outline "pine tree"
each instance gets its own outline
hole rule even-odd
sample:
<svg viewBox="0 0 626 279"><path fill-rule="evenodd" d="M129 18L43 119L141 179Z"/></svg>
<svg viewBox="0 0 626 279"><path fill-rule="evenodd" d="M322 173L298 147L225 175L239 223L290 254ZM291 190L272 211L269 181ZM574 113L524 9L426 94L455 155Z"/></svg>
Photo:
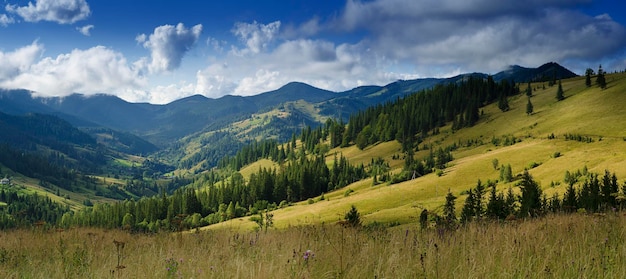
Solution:
<svg viewBox="0 0 626 279"><path fill-rule="evenodd" d="M425 229L428 228L428 210L424 208L420 214L420 227L421 229Z"/></svg>
<svg viewBox="0 0 626 279"><path fill-rule="evenodd" d="M498 108L503 112L507 111L510 109L508 101L506 94L502 93L504 94L501 94L499 99L498 102Z"/></svg>
<svg viewBox="0 0 626 279"><path fill-rule="evenodd" d="M470 222L474 218L475 214L474 208L475 200L474 190L473 189L469 189L468 193L468 197L466 199L463 207L461 211L460 220L461 223L464 224Z"/></svg>
<svg viewBox="0 0 626 279"><path fill-rule="evenodd" d="M531 84L532 83L528 82L528 86L526 92L526 96L531 97L532 95L532 91Z"/></svg>
<svg viewBox="0 0 626 279"><path fill-rule="evenodd" d="M483 199L485 191L485 187L484 186L480 180L478 180L474 195L475 195L474 204L473 203L475 217L479 220L482 219L483 215L484 215L485 211L483 204Z"/></svg>
<svg viewBox="0 0 626 279"><path fill-rule="evenodd" d="M350 210L345 214L344 218L348 225L355 228L361 226L360 214L354 205L352 205Z"/></svg>
<svg viewBox="0 0 626 279"><path fill-rule="evenodd" d="M454 228L455 225L457 220L455 210L455 200L458 198L455 196L448 189L448 192L446 196L446 200L443 211L444 215L444 218L447 228Z"/></svg>
<svg viewBox="0 0 626 279"><path fill-rule="evenodd" d="M532 217L536 217L540 215L542 207L543 207L541 199L542 195L542 191L537 182L534 181L532 177L527 171L523 171L522 178L519 184L521 189L520 206L520 216L525 217L527 216Z"/></svg>
<svg viewBox="0 0 626 279"><path fill-rule="evenodd" d="M533 111L533 106L531 102L530 98L528 98L528 102L526 108L526 112L529 116L532 115Z"/></svg>
<svg viewBox="0 0 626 279"><path fill-rule="evenodd" d="M586 78L585 83L587 87L591 87L592 83L591 78L591 76L595 74L594 73L593 69L589 68L587 68L585 72L585 74Z"/></svg>
<svg viewBox="0 0 626 279"><path fill-rule="evenodd" d="M506 216L512 215L515 214L516 208L516 203L517 199L511 187L509 187L507 193L506 197L504 201L506 210Z"/></svg>
<svg viewBox="0 0 626 279"><path fill-rule="evenodd" d="M600 65L598 70L597 79L596 77L596 82L601 89L605 89L606 87L605 73L604 72L601 65Z"/></svg>
<svg viewBox="0 0 626 279"><path fill-rule="evenodd" d="M495 184L491 189L488 201L487 203L486 214L488 218L495 219L501 219L499 220L505 219L508 214L505 204L504 197L502 193L497 193Z"/></svg>
<svg viewBox="0 0 626 279"><path fill-rule="evenodd" d="M556 95L556 99L559 101L565 99L564 94L561 83L561 80L559 80L558 83L558 87Z"/></svg>
<svg viewBox="0 0 626 279"><path fill-rule="evenodd" d="M235 205L234 205L232 201L231 201L228 206L226 210L226 215L227 219L232 219L236 217Z"/></svg>
<svg viewBox="0 0 626 279"><path fill-rule="evenodd" d="M568 182L568 186L564 195L562 203L563 208L568 212L573 212L577 209L578 205L577 197L573 182L569 183Z"/></svg>
<svg viewBox="0 0 626 279"><path fill-rule="evenodd" d="M512 175L512 170L510 164L505 165L507 166L503 165L500 168L500 179L501 181L506 183L511 182L513 178Z"/></svg>

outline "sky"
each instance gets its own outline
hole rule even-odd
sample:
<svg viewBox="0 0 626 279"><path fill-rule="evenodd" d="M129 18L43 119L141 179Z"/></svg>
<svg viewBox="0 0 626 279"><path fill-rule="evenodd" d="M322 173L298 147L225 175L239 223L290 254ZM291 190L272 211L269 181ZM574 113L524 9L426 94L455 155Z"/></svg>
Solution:
<svg viewBox="0 0 626 279"><path fill-rule="evenodd" d="M75 93L89 95L101 93L112 94L131 102L167 103L188 96L200 94L213 99L228 95L249 96L276 89L292 81L304 82L320 88L339 92L363 85L384 85L397 80L433 77L448 77L467 72L497 73L512 65L536 67L548 62L556 62L582 75L587 67L597 70L599 65L609 72L626 70L626 1L616 0L322 0L313 1L289 0L170 1L148 0L0 0L0 88L32 90L36 96L65 96Z"/></svg>

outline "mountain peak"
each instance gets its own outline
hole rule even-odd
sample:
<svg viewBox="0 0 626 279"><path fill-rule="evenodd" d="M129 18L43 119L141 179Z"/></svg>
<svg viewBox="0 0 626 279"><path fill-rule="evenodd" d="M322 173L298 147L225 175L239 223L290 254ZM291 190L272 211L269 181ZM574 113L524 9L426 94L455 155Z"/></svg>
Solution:
<svg viewBox="0 0 626 279"><path fill-rule="evenodd" d="M494 75L493 77L496 81L505 79L510 80L514 80L517 82L530 82L545 81L555 79L564 79L574 77L578 76L577 75L564 67L555 62L548 62L536 68L528 68L517 65L510 65L505 70Z"/></svg>

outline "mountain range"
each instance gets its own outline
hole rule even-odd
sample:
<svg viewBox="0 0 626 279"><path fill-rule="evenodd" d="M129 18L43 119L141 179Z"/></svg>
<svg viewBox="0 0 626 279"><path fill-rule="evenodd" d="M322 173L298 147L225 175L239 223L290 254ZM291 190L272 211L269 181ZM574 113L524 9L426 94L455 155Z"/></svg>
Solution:
<svg viewBox="0 0 626 279"><path fill-rule="evenodd" d="M203 162L205 167L212 167L221 156L232 154L238 147L253 140L273 138L284 141L304 127L319 125L327 118L346 119L351 114L371 106L391 101L440 84L452 83L471 78L486 78L490 75L479 73L468 73L449 78L429 78L410 80L401 80L382 86L364 86L341 92L334 92L317 88L304 83L292 82L276 90L247 97L228 95L214 100L197 94L163 105L143 103L130 103L112 95L100 94L90 96L75 94L65 97L37 97L26 90L0 90L0 112L13 115L25 115L31 113L53 115L70 123L116 151L139 155L146 155L159 151L159 157L174 165L179 161L199 153L214 154L213 159L206 156L196 156L194 164ZM495 82L505 81L524 82L575 77L574 73L556 63L548 63L536 68L526 68L513 65L506 70L491 76ZM222 149L229 147L216 154L214 149Z"/></svg>

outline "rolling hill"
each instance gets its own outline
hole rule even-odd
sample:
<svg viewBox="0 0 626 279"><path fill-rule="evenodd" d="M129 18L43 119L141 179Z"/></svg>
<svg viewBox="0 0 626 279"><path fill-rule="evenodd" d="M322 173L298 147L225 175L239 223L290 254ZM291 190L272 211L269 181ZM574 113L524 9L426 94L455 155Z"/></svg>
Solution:
<svg viewBox="0 0 626 279"><path fill-rule="evenodd" d="M399 224L416 222L422 209L441 213L447 191L460 198L456 202L458 210L467 196L467 190L475 186L477 182L498 181L500 177L500 167L510 164L515 175L527 170L539 184L548 198L557 195L562 196L566 188L565 173L586 172L602 174L607 170L615 173L622 186L626 177L626 118L626 73L606 75L609 85L604 91L596 86L586 87L584 77L569 78L562 82L566 98L562 101L556 101L556 87L549 87L546 82L531 83L534 90L531 99L535 109L531 115L526 114L527 97L520 95L509 98L511 110L503 112L494 104L483 107L480 119L475 126L453 131L450 123L440 129L440 133L426 137L421 145L434 147L457 145L458 149L452 152L454 158L440 174L434 173L396 184L380 184L375 187L371 178L351 184L345 188L324 194L324 198L315 198L273 211L274 224L278 227L335 222L342 219L352 204L357 207L365 223ZM331 163L335 154L344 154L352 164L367 164L373 158L384 158L395 172L399 172L403 164L400 142L378 142L361 150L354 146L329 150L327 163ZM256 225L248 216L214 225L208 228L253 229ZM498 191L503 192L510 188L519 191L515 181L501 182L496 183ZM429 148L420 147L415 157L427 157ZM246 166L246 171L259 168L254 165Z"/></svg>

